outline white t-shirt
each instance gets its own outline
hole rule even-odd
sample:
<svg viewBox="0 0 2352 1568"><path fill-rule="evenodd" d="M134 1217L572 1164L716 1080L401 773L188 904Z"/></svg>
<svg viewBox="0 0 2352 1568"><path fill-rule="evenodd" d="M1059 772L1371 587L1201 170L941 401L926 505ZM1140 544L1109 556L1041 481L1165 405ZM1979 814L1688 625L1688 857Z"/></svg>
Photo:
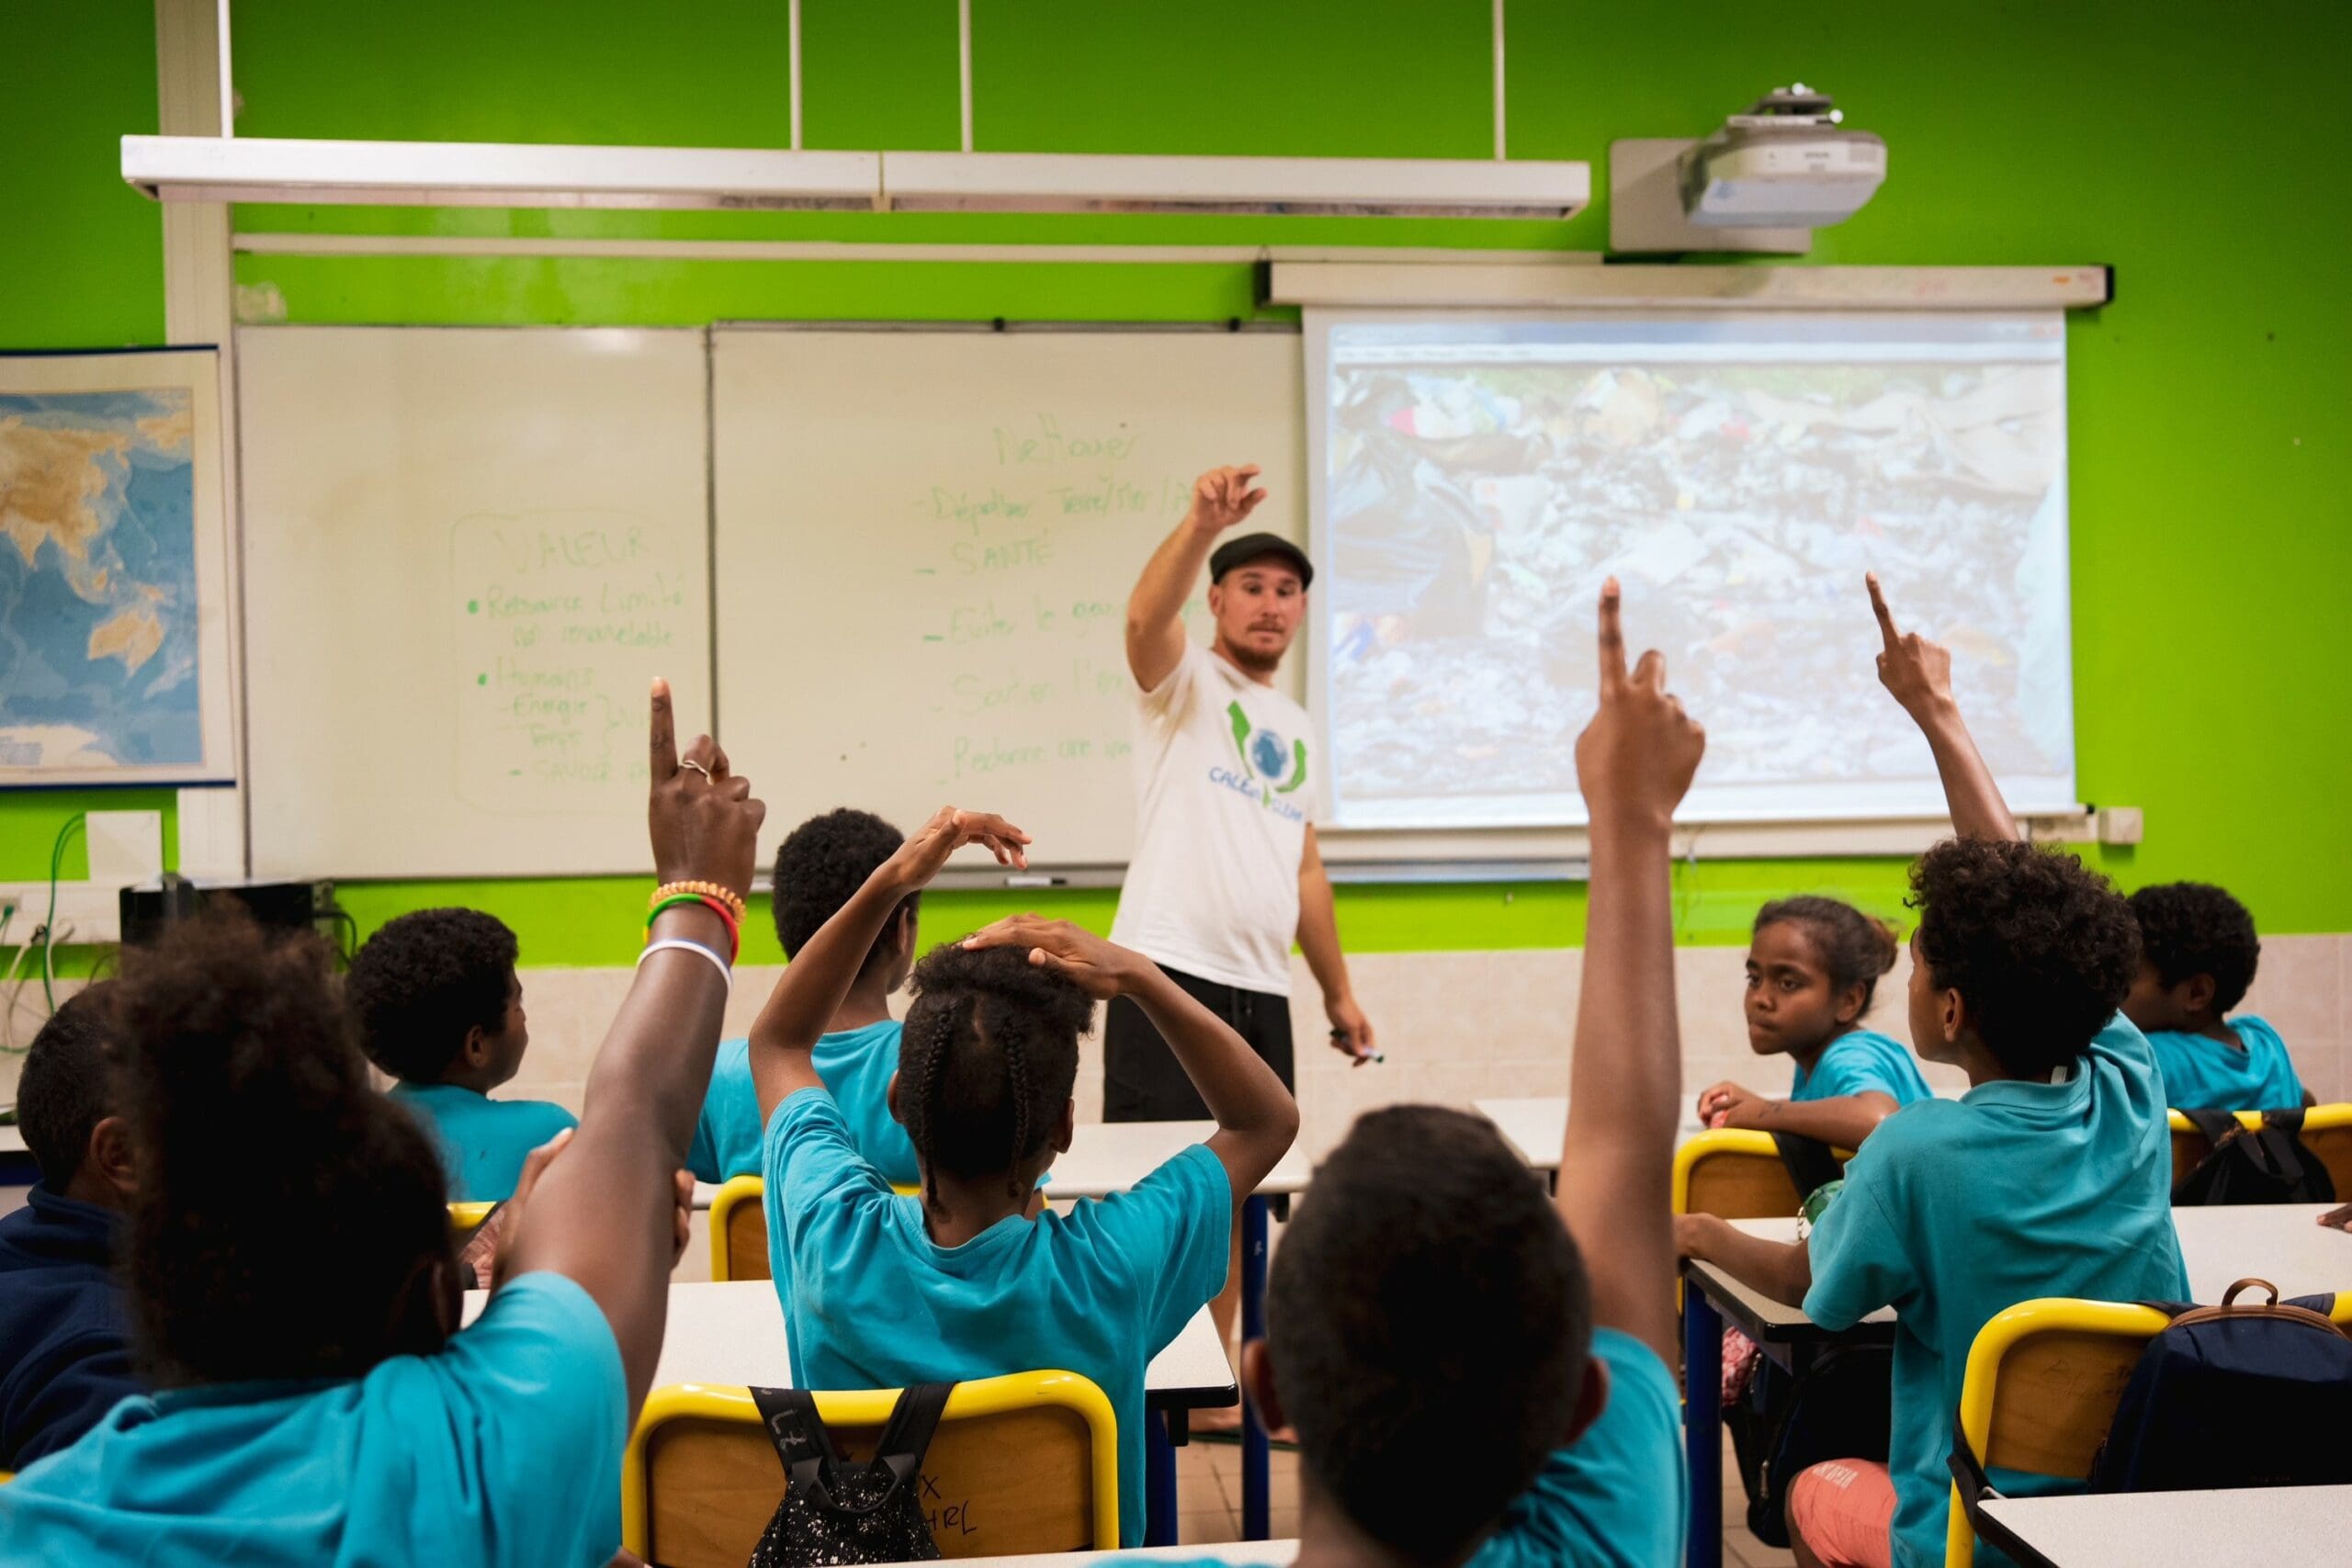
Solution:
<svg viewBox="0 0 2352 1568"><path fill-rule="evenodd" d="M1135 757L1138 794L1137 840L1111 936L1165 966L1210 981L1282 997L1290 994L1289 953L1299 919L1298 879L1307 826L1322 815L1322 758L1310 744L1310 716L1286 694L1251 680L1217 654L1188 640L1181 661L1155 690L1138 694Z"/></svg>

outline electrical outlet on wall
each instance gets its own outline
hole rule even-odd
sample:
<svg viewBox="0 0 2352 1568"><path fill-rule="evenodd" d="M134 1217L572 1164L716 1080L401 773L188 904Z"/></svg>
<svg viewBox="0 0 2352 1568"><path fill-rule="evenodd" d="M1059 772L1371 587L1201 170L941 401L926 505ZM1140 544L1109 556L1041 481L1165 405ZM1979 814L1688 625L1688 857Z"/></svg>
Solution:
<svg viewBox="0 0 2352 1568"><path fill-rule="evenodd" d="M2143 839L2143 814L2142 808L2126 807L2099 807L2096 818L2098 841L2104 845L2120 846L2139 844Z"/></svg>

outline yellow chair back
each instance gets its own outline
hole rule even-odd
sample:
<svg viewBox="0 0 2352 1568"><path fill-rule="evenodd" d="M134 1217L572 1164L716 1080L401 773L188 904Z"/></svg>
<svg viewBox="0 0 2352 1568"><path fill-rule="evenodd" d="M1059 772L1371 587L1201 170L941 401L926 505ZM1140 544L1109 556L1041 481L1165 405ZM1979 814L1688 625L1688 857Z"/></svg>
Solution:
<svg viewBox="0 0 2352 1568"><path fill-rule="evenodd" d="M2300 1138L2327 1169L2339 1198L2352 1197L2352 1103L2336 1102L2306 1108ZM2177 1187L2211 1151L2211 1145L2179 1110L2168 1111L2173 1157L2173 1181ZM2238 1111L2232 1112L2249 1132L2261 1126L2260 1111Z"/></svg>
<svg viewBox="0 0 2352 1568"><path fill-rule="evenodd" d="M1049 1370L958 1383L948 1401L922 1468L922 1498L942 1556L952 1558L1115 1549L1119 1544L1116 1423L1110 1403L1096 1384L1076 1373ZM622 1512L623 1544L640 1558L673 1568L742 1568L786 1488L784 1472L748 1388L683 1385L658 1389L650 1394L624 1457ZM817 1393L819 1412L845 1460L868 1461L899 1393L887 1390Z"/></svg>
<svg viewBox="0 0 2352 1568"><path fill-rule="evenodd" d="M1960 1411L1961 1427L1982 1465L2072 1480L2086 1480L2110 1427L2121 1394L2149 1340L2170 1325L2171 1319L2150 1306L2047 1297L2020 1303L1995 1315L1974 1337L1965 1368ZM1975 1539L1956 1482L1951 1490L1946 1568L1971 1568ZM2352 1292L2335 1298L2333 1316L2337 1325L2352 1324Z"/></svg>
<svg viewBox="0 0 2352 1568"><path fill-rule="evenodd" d="M1792 1217L1797 1213L1801 1201L1770 1134L1751 1130L1718 1129L1699 1134L1677 1149L1673 1168L1672 1201L1675 1213L1707 1213L1728 1219Z"/></svg>
<svg viewBox="0 0 2352 1568"><path fill-rule="evenodd" d="M764 1179L753 1174L732 1178L716 1189L709 1212L712 1280L716 1281L768 1280L772 1277L763 1206Z"/></svg>

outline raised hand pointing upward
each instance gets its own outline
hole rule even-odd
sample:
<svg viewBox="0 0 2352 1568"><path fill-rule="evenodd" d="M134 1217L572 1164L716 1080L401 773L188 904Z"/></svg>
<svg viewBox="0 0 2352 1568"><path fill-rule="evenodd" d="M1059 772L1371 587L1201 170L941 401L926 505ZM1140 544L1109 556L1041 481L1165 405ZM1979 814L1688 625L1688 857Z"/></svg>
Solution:
<svg viewBox="0 0 2352 1568"><path fill-rule="evenodd" d="M1920 722L1939 710L1951 709L1953 702L1951 682L1951 659L1948 649L1914 632L1903 633L1898 629L1875 573L1868 573L1865 583L1882 632L1883 647L1876 660L1879 679L1905 712Z"/></svg>
<svg viewBox="0 0 2352 1568"><path fill-rule="evenodd" d="M1876 661L1881 682L1920 728L1930 748L1945 790L1954 829L1961 836L1985 839L2018 838L2017 823L1967 729L1952 693L1951 651L1916 632L1899 631L1876 574L1868 573L1865 581L1883 642Z"/></svg>
<svg viewBox="0 0 2352 1568"><path fill-rule="evenodd" d="M1185 520L1189 527L1212 536L1245 521L1265 498L1266 491L1252 486L1261 469L1256 464L1214 468L1196 479Z"/></svg>
<svg viewBox="0 0 2352 1568"><path fill-rule="evenodd" d="M1645 652L1629 674L1622 629L1620 587L1612 577L1604 586L1599 611L1600 707L1575 747L1579 785L1597 825L1602 818L1664 827L1687 790L1704 750L1704 731L1685 714L1679 700L1667 692L1665 660L1655 649Z"/></svg>

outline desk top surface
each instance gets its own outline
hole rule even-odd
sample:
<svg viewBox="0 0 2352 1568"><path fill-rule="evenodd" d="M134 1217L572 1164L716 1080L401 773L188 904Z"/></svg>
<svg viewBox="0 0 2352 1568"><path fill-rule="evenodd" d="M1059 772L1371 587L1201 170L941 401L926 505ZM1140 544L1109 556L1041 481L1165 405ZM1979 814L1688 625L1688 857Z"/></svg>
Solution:
<svg viewBox="0 0 2352 1568"><path fill-rule="evenodd" d="M2236 1540L2248 1553L2281 1562L2320 1562L2335 1559L2352 1517L2352 1485L2000 1499L1986 1504L1988 1513L2060 1568L2203 1568L2234 1554L2225 1543Z"/></svg>

